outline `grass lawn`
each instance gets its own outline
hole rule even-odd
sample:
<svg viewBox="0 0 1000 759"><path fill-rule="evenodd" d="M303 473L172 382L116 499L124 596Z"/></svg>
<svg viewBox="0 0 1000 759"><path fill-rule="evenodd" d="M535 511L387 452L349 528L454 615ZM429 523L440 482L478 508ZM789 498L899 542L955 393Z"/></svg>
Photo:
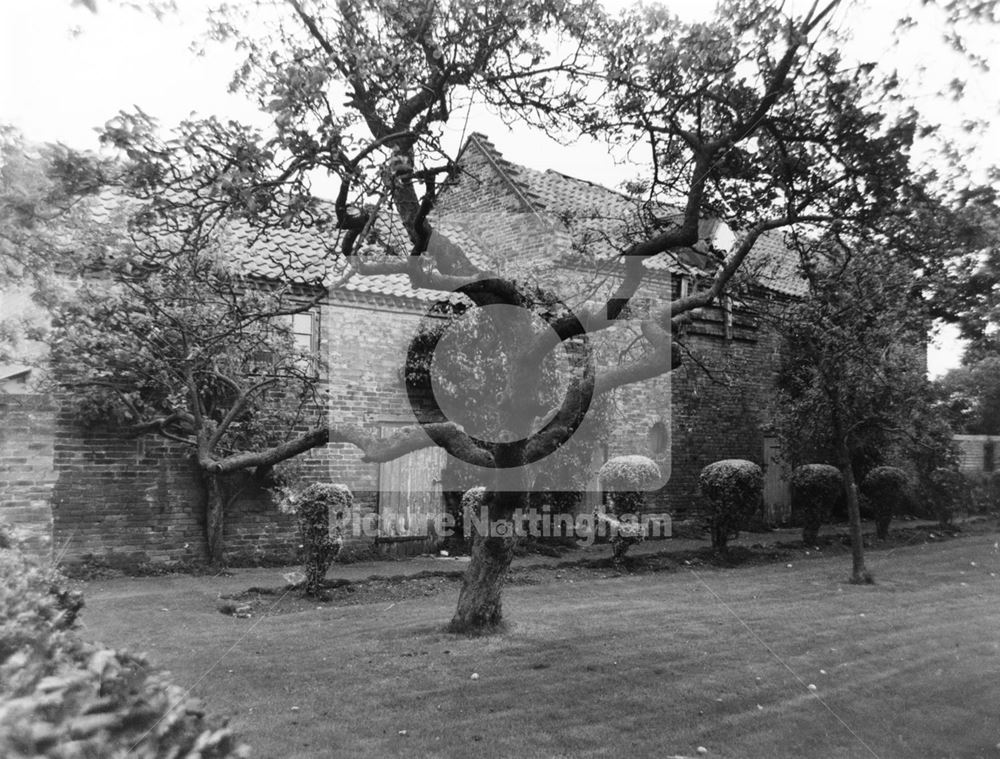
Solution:
<svg viewBox="0 0 1000 759"><path fill-rule="evenodd" d="M926 757L1000 757L1000 558L996 534L978 535L868 554L877 586L848 586L849 557L802 557L793 562L733 569L707 569L574 581L574 572L553 573L545 583L510 586L504 595L510 633L478 640L452 637L440 631L453 610L456 588L426 597L354 606L327 605L273 616L238 619L216 611L219 583L207 577L166 577L93 581L86 587L85 634L112 646L144 651L207 702L210 712L226 714L257 757L499 757L694 756L704 746L709 757L751 758Z"/></svg>

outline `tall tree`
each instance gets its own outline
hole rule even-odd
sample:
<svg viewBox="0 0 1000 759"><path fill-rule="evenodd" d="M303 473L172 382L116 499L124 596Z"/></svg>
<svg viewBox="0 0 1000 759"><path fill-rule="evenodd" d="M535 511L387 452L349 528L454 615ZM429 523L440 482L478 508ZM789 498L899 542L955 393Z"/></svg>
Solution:
<svg viewBox="0 0 1000 759"><path fill-rule="evenodd" d="M865 567L857 479L896 449L898 453L915 450L926 473L947 460L948 434L942 438L931 409L931 394L926 372L927 305L916 286L916 277L905 262L887 258L875 250L835 248L819 255L810 270L808 296L781 314L781 329L783 337L779 426L787 450L796 451L806 464L831 456L841 472L846 493L852 543L852 583L871 582L871 576Z"/></svg>

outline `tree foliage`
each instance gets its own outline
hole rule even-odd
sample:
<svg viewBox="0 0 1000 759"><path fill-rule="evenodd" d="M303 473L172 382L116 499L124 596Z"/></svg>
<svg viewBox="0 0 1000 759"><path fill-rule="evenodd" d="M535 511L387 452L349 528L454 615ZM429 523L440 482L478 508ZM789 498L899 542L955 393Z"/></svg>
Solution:
<svg viewBox="0 0 1000 759"><path fill-rule="evenodd" d="M167 673L156 671L145 657L85 642L73 623L84 602L79 592L67 590L65 577L23 554L0 529L0 693L4 706L0 713L0 754L11 759L38 757L102 756L189 757L193 759L245 759L250 751L221 720L208 717L202 704L189 696L191 691L172 683Z"/></svg>
<svg viewBox="0 0 1000 759"><path fill-rule="evenodd" d="M150 256L124 243L107 254L82 245L75 279L68 285L55 282L41 296L54 320L48 339L53 382L75 407L81 420L135 434L156 434L176 443L195 461L205 480L209 510L209 549L212 560L221 560L221 523L225 502L236 495L226 491L224 475L248 469L269 470L271 466L326 441L327 437L320 357L309 348L294 345L291 318L313 306L311 299L293 292L291 287L256 283L241 272L241 262L232 257L231 248L222 241L197 251L185 249L170 257Z"/></svg>
<svg viewBox="0 0 1000 759"><path fill-rule="evenodd" d="M921 478L929 478L933 470L952 461L951 430L932 409L930 388L926 376L927 305L910 264L867 247L824 246L821 241L810 255L809 296L785 311L780 328L783 334L782 361L779 372L779 410L777 423L786 450L797 456L835 461L842 474L852 532L854 583L872 580L864 565L857 484L871 468L892 459L894 463L909 462Z"/></svg>
<svg viewBox="0 0 1000 759"><path fill-rule="evenodd" d="M957 432L968 434L1000 435L1000 354L986 355L978 360L966 361L961 366L951 370L937 381L936 386L941 404Z"/></svg>
<svg viewBox="0 0 1000 759"><path fill-rule="evenodd" d="M72 265L74 241L85 223L84 200L99 190L107 170L106 163L92 156L80 154L58 145L33 145L14 129L0 124L0 286L11 303L17 305L0 313L0 360L30 360L31 349L24 344L42 339L47 326L42 315L32 311L31 296L50 281L56 271Z"/></svg>
<svg viewBox="0 0 1000 759"><path fill-rule="evenodd" d="M926 377L927 309L918 289L915 276L907 265L869 249L854 251L844 250L815 270L808 298L786 310L782 323L783 345L779 382L780 394L779 424L787 451L797 457L835 460L838 443L834 416L840 417L854 467L860 476L894 452L901 458L920 447L934 447L941 432L939 421L930 411L931 393Z"/></svg>

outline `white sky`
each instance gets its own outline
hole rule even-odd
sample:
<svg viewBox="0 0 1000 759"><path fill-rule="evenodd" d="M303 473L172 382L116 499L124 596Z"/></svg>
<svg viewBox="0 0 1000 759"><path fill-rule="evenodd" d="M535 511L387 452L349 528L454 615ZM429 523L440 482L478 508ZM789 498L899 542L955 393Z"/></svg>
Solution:
<svg viewBox="0 0 1000 759"><path fill-rule="evenodd" d="M191 53L190 44L199 34L208 0L178 0L179 13L157 21L154 17L99 0L96 15L68 0L0 0L0 123L17 125L30 141L60 141L77 148L96 148L96 129L121 110L137 105L168 127L195 111L262 125L267 122L244 97L227 94L227 84L237 58L216 46L201 58ZM892 23L906 3L872 0L866 12L839 12L833 23L853 31L855 56L869 60L894 60L897 68L911 76L920 107L929 109L946 124L956 128L969 115L992 117L997 111L996 86L987 75L971 79L966 102L959 105L938 99L932 94L954 75L954 59L938 41L938 28L914 37L904 50L889 50ZM585 143L563 147L525 129L512 133L493 114L473 112L468 129L486 133L510 160L541 169L550 168L612 186L637 174L634 167L614 163L604 147ZM945 330L929 353L929 372L934 376L956 364L960 352L953 331ZM994 128L988 137L968 146L983 163L1000 163L1000 130ZM701 0L666 0L665 4L686 17L706 15L710 4ZM973 40L982 51L1000 50L991 39L981 35ZM457 150L462 128L457 125L448 149ZM623 6L626 0L613 0L607 6Z"/></svg>

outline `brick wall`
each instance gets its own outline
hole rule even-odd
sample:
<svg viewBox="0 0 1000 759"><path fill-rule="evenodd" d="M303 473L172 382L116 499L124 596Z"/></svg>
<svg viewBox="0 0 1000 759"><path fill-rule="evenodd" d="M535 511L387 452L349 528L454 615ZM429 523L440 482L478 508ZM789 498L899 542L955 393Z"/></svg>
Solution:
<svg viewBox="0 0 1000 759"><path fill-rule="evenodd" d="M770 421L778 345L778 337L771 331L761 331L755 339L726 339L711 334L707 330L701 334L691 334L687 340L688 347L705 368L699 367L694 358L689 358L672 375L673 408L672 413L673 465L671 479L667 487L666 503L676 518L682 518L697 511L701 505L698 489L698 476L705 466L717 460L732 458L746 459L764 467L763 454L764 433Z"/></svg>
<svg viewBox="0 0 1000 759"><path fill-rule="evenodd" d="M81 426L66 410L58 416L55 432L54 462L57 478L52 494L53 538L57 553L71 561L93 556L112 562L131 563L166 560L199 560L204 557L205 491L197 468L182 447L154 436L126 437L117 431ZM294 556L296 540L293 518L277 513L267 493L238 477L227 478L226 487L241 492L226 517L224 538L229 559L242 562L266 556Z"/></svg>
<svg viewBox="0 0 1000 759"><path fill-rule="evenodd" d="M51 495L56 479L53 457L56 408L47 398L33 395L0 394L0 523L15 526L31 550L41 555L47 555L51 549L52 523Z"/></svg>
<svg viewBox="0 0 1000 759"><path fill-rule="evenodd" d="M154 436L128 438L118 431L82 426L66 410L59 412L55 401L41 396L0 396L0 514L0 518L26 529L40 545L51 536L59 554L69 561L92 556L116 562L199 559L205 555L204 530L205 492L196 468L182 447ZM407 347L426 309L425 304L386 297L342 294L319 313L320 347L331 367L329 420L364 425L376 436L383 429L413 419L401 373ZM236 495L225 519L224 542L228 559L236 563L295 556L298 540L294 519L277 511L272 496L244 472L226 478L225 489ZM379 465L362 462L358 449L348 444L331 444L297 458L295 467L306 481L344 482L352 488L361 512L374 510L377 500Z"/></svg>

